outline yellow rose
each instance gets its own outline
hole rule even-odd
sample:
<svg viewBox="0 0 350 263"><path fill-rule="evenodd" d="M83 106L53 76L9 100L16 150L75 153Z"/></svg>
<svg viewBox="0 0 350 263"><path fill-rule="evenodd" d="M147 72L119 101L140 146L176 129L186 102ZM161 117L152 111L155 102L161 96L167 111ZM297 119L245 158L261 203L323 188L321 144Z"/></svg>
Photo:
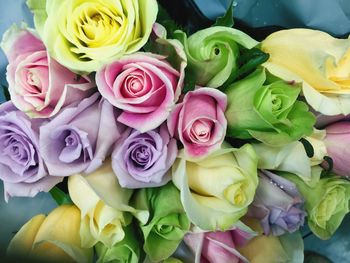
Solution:
<svg viewBox="0 0 350 263"><path fill-rule="evenodd" d="M326 33L320 31L308 29L291 29L276 32L267 37L262 43L261 49L270 54L270 58L264 65L271 73L288 81L295 81L303 83L303 93L308 103L316 110L326 115L350 114L350 39L340 39L334 38Z"/></svg>
<svg viewBox="0 0 350 263"><path fill-rule="evenodd" d="M303 262L304 256L304 246L302 237L299 231L292 234L286 234L278 237L270 235L269 236L263 235L263 231L261 228L259 221L251 218L245 218L244 223L260 234L250 240L245 246L238 247L237 250L251 263L290 263Z"/></svg>
<svg viewBox="0 0 350 263"><path fill-rule="evenodd" d="M80 213L78 208L72 205L62 205L51 212L47 217L41 214L34 217L23 226L11 241L7 250L7 255L16 257L20 256L26 259L27 257L51 262L92 262L93 258L93 249L81 249L80 234L79 236L80 220Z"/></svg>
<svg viewBox="0 0 350 263"><path fill-rule="evenodd" d="M125 235L123 228L131 222L131 214L135 215L142 223L148 219L148 212L139 212L127 205L131 196L134 191L123 188L118 183L117 178L112 169L110 160L108 160L98 169L92 173L84 176L80 174L70 176L68 182L68 187L70 196L75 205L81 210L81 219L80 234L83 247L92 247L98 242L102 242L106 247L110 248L123 239Z"/></svg>
<svg viewBox="0 0 350 263"><path fill-rule="evenodd" d="M63 65L72 70L78 72L88 72L97 71L101 66L121 57L122 55L136 52L147 42L157 15L158 9L157 0L87 0L83 1L79 0L28 0L27 4L34 14L34 18L35 26L39 34L48 50L50 55Z"/></svg>
<svg viewBox="0 0 350 263"><path fill-rule="evenodd" d="M230 148L224 149L220 149L204 159L196 160L186 160L183 150L180 154L173 167L173 182L180 191L180 198L189 219L200 228L204 230L226 230L231 228L247 211L247 207L253 200L258 183L257 170L257 157L251 145L247 144L239 149Z"/></svg>

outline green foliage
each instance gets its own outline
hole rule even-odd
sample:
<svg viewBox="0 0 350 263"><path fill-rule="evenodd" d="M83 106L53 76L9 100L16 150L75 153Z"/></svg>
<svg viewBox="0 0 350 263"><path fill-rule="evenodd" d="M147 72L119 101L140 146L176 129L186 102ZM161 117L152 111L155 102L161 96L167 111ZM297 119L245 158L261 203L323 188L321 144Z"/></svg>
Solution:
<svg viewBox="0 0 350 263"><path fill-rule="evenodd" d="M233 27L234 23L233 14L234 8L234 4L233 6L234 1L232 0L229 6L229 7L226 12L222 17L218 17L216 20L216 21L213 26L218 26Z"/></svg>
<svg viewBox="0 0 350 263"><path fill-rule="evenodd" d="M53 199L55 200L58 205L68 204L72 204L72 200L71 200L69 195L65 193L57 187L55 187L50 190L50 193Z"/></svg>

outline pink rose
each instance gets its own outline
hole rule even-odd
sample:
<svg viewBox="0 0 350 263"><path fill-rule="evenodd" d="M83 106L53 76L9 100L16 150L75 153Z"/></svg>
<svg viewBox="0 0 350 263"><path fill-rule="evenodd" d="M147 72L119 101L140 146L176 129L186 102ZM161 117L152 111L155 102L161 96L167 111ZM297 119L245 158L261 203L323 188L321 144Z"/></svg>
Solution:
<svg viewBox="0 0 350 263"><path fill-rule="evenodd" d="M330 126L326 127L326 135L325 142L328 154L332 158L333 162L333 170L336 174L350 178L350 168L349 164L350 160L350 121L341 121L330 125Z"/></svg>
<svg viewBox="0 0 350 263"><path fill-rule="evenodd" d="M182 84L182 78L177 70L174 69L170 64L166 62L163 56L159 56L148 53L138 53L128 56L126 56L115 62L106 66L96 74L96 80L99 91L112 105L123 110L122 114L119 116L118 121L141 132L146 132L156 128L166 120L181 92Z"/></svg>
<svg viewBox="0 0 350 263"><path fill-rule="evenodd" d="M7 80L9 84L9 90L12 101L17 108L26 113L33 118L44 118L53 116L63 107L75 101L79 101L92 93L92 88L96 85L87 77L77 77L77 75L62 66L56 61L49 57L44 45L31 29L27 29L23 26L20 28L14 25L4 34L1 46L8 59L9 63L7 70Z"/></svg>
<svg viewBox="0 0 350 263"><path fill-rule="evenodd" d="M253 234L244 231L237 228L224 232L211 232L201 233L187 234L184 239L185 243L196 256L196 262L207 263L244 263L248 262L236 249L237 247L241 247L245 245L253 236Z"/></svg>
<svg viewBox="0 0 350 263"><path fill-rule="evenodd" d="M183 143L185 154L191 157L203 157L220 147L224 139L226 131L227 123L224 113L227 105L227 100L226 95L218 90L211 88L201 88L187 93L184 98L182 103L178 103L168 119L168 127L171 135L173 135Z"/></svg>

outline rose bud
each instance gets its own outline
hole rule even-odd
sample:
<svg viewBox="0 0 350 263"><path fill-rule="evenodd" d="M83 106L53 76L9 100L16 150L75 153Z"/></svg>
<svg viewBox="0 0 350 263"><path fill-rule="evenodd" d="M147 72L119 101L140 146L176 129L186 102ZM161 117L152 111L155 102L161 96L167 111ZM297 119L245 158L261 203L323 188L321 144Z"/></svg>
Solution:
<svg viewBox="0 0 350 263"><path fill-rule="evenodd" d="M349 157L350 155L350 122L346 121L343 121L332 124L326 128L326 135L325 142L328 154L332 158L333 162L333 172L337 174L342 176L349 177L350 175Z"/></svg>
<svg viewBox="0 0 350 263"><path fill-rule="evenodd" d="M82 248L81 244L81 240L79 232L81 222L79 209L73 205L62 205L53 210L48 216L41 214L34 217L30 220L19 230L11 241L7 249L7 255L17 257L23 257L23 262L27 262L28 258L34 261L29 262L69 262L88 263L93 262L93 248Z"/></svg>
<svg viewBox="0 0 350 263"><path fill-rule="evenodd" d="M239 251L237 251L237 247L242 247L255 235L255 231L242 230L238 228L234 228L234 229L223 232L219 231L215 232L193 233L186 235L184 239L185 243L196 256L197 262L216 263L226 263L230 262L235 263L246 263L247 261L244 256L241 255Z"/></svg>
<svg viewBox="0 0 350 263"><path fill-rule="evenodd" d="M224 114L227 103L226 95L218 90L210 88L201 88L187 93L182 102L176 105L168 120L168 125L171 136L173 135L182 142L186 156L194 158L204 157L208 155L212 152L220 148L225 136L227 124Z"/></svg>

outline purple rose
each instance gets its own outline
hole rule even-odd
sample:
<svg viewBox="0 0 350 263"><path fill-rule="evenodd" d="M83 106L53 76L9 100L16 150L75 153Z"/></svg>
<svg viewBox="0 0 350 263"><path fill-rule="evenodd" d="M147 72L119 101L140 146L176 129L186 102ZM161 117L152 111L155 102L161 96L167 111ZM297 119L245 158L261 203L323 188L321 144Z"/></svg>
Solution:
<svg viewBox="0 0 350 263"><path fill-rule="evenodd" d="M31 120L22 112L16 109L12 102L8 102L0 105L0 178L4 183L5 200L12 196L26 196L33 197L39 192L44 191L48 191L55 185L63 179L61 178L48 176L46 169L39 150L39 128L42 122L41 120Z"/></svg>
<svg viewBox="0 0 350 263"><path fill-rule="evenodd" d="M176 139L171 138L165 124L159 128L143 133L136 130L128 129L122 136L112 154L112 166L115 173L119 180L120 186L128 188L133 188L154 187L166 184L171 178L169 171L168 171L176 159L177 153Z"/></svg>
<svg viewBox="0 0 350 263"><path fill-rule="evenodd" d="M291 233L299 229L304 223L304 219L306 214L303 208L303 201L300 194L297 189L295 184L288 180L266 170L259 171L259 183L254 200L251 206L250 206L248 215L259 219L265 234L267 235L271 234L275 236L280 236L287 232Z"/></svg>
<svg viewBox="0 0 350 263"><path fill-rule="evenodd" d="M77 173L90 173L98 168L112 151L113 145L120 136L123 130L124 126L117 122L117 113L115 108L104 99L103 100L97 92L90 97L83 100L78 104L65 109L47 124L42 126L40 130L40 137L41 153L50 174L54 176L68 176Z"/></svg>

